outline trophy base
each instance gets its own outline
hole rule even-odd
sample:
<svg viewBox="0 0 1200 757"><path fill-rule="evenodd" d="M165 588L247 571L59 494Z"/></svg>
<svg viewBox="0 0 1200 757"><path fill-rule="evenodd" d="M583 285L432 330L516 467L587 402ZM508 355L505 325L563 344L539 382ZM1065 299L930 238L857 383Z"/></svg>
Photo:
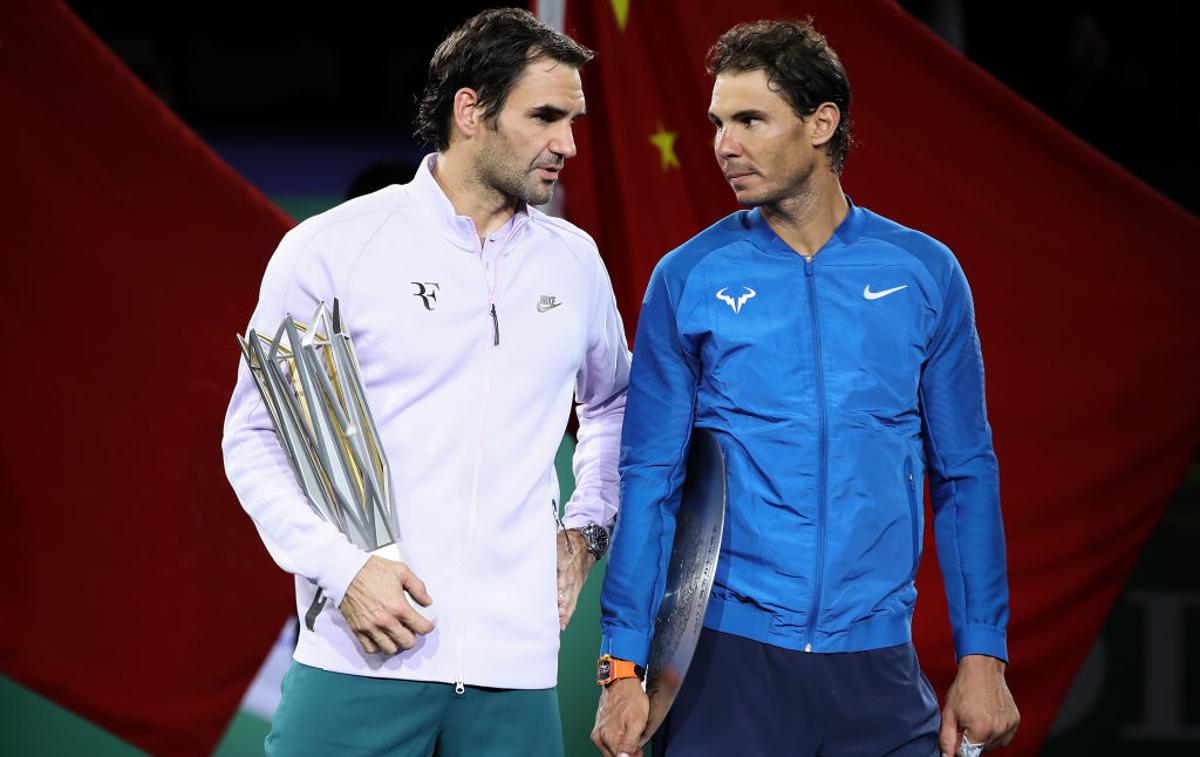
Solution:
<svg viewBox="0 0 1200 757"><path fill-rule="evenodd" d="M412 567L400 543L394 542L373 550L370 554L385 559L403 563L411 569ZM416 612L430 621L436 623L436 616L432 607L422 606L405 591L405 598Z"/></svg>

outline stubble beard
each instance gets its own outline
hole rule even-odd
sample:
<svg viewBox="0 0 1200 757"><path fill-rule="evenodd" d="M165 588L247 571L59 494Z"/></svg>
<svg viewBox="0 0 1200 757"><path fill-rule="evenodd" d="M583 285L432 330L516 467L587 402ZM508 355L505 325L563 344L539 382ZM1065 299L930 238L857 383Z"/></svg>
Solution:
<svg viewBox="0 0 1200 757"><path fill-rule="evenodd" d="M533 175L534 165L521 166L516 152L497 130L486 141L478 159L478 173L481 183L505 197L532 205L543 205L551 199L555 185L546 186Z"/></svg>
<svg viewBox="0 0 1200 757"><path fill-rule="evenodd" d="M785 185L773 190L769 190L761 197L754 200L748 207L762 207L780 214L789 214L790 209L808 204L813 193L813 177L816 165L814 160Z"/></svg>

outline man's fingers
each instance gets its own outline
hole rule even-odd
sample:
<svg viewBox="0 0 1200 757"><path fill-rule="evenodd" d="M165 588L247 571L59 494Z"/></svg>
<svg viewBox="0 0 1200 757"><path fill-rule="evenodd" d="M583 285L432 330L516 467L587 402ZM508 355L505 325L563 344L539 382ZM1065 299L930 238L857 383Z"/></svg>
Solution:
<svg viewBox="0 0 1200 757"><path fill-rule="evenodd" d="M407 591L410 596L423 606L427 607L431 605L433 601L427 590L425 584L410 570L406 570L406 574L402 579L402 586Z"/></svg>
<svg viewBox="0 0 1200 757"><path fill-rule="evenodd" d="M618 741L617 746L618 755L632 755L639 754L638 744L645 722L638 722L637 711L627 712L621 736Z"/></svg>
<svg viewBox="0 0 1200 757"><path fill-rule="evenodd" d="M945 757L957 757L959 736L957 719L952 709L946 708L942 714L942 722L939 734L939 745L941 754Z"/></svg>
<svg viewBox="0 0 1200 757"><path fill-rule="evenodd" d="M369 635L364 632L356 632L355 636L358 640L365 653L370 654L375 654L378 652L378 648L374 643Z"/></svg>
<svg viewBox="0 0 1200 757"><path fill-rule="evenodd" d="M422 615L406 602L401 606L397 606L394 610L395 616L404 627L415 633L423 635L428 633L434 629L434 623Z"/></svg>
<svg viewBox="0 0 1200 757"><path fill-rule="evenodd" d="M406 650L412 648L416 643L416 638L414 634L400 622L393 622L384 628L384 633L387 638L394 643L398 650L392 654L397 653L400 649Z"/></svg>
<svg viewBox="0 0 1200 757"><path fill-rule="evenodd" d="M998 740L998 746L1003 747L1009 746L1015 737L1016 732L1020 721L1018 720L1011 723Z"/></svg>
<svg viewBox="0 0 1200 757"><path fill-rule="evenodd" d="M365 632L373 644L377 653L392 655L398 653L399 649L391 638L385 633L381 631L373 629L369 629Z"/></svg>

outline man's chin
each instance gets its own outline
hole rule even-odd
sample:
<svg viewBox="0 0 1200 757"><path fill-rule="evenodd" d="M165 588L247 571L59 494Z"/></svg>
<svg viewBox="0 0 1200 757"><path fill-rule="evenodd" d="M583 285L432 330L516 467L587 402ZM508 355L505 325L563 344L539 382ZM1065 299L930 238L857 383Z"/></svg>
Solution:
<svg viewBox="0 0 1200 757"><path fill-rule="evenodd" d="M544 205L550 202L553 198L556 182L546 187L538 187L530 190L524 199L527 204L538 206Z"/></svg>
<svg viewBox="0 0 1200 757"><path fill-rule="evenodd" d="M735 190L735 201L742 207L748 209L758 207L763 203L760 197L753 193L746 191L739 191Z"/></svg>

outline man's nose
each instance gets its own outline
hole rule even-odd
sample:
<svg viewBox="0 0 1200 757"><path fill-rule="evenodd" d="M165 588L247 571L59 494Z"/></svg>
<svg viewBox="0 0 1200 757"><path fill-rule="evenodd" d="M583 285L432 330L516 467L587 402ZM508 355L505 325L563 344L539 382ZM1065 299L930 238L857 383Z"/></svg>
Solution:
<svg viewBox="0 0 1200 757"><path fill-rule="evenodd" d="M554 154L559 155L566 159L572 158L577 154L577 150L573 135L572 125L566 121L556 132L550 144L549 148Z"/></svg>

